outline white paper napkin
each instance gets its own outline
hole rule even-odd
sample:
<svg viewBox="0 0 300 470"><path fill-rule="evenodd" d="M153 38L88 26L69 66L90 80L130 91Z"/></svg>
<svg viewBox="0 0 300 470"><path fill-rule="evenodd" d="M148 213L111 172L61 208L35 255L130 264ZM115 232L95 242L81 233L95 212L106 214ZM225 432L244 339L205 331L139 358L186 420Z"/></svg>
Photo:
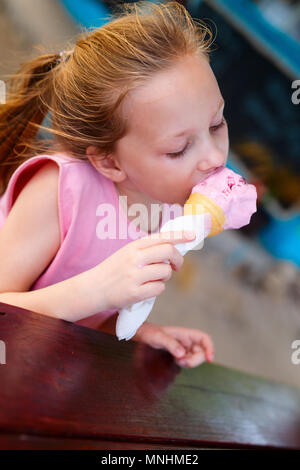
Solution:
<svg viewBox="0 0 300 470"><path fill-rule="evenodd" d="M159 232L180 231L194 230L196 236L195 240L185 243L176 244L175 246L183 257L190 250L202 249L204 242L204 238L208 235L207 226L205 223L205 217L209 216L205 214L199 215L187 215L178 217L165 223ZM153 307L156 297L152 297L136 303L129 307L120 309L118 318L116 324L116 334L119 340L125 339L128 340L134 336L137 330L147 318ZM167 260L163 262L169 263L169 261Z"/></svg>

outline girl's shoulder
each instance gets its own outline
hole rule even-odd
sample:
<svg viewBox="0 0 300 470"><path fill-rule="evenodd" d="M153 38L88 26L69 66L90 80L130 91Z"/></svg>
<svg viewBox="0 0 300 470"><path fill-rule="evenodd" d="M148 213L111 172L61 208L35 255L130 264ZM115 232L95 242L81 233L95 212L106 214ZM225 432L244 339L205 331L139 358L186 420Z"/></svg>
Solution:
<svg viewBox="0 0 300 470"><path fill-rule="evenodd" d="M53 161L58 165L58 174L59 196L61 200L68 200L71 198L73 202L80 199L89 192L90 203L93 194L101 197L101 192L106 196L112 191L108 180L96 170L88 160L82 160L72 157L65 153L50 153L48 154L42 154L31 157L19 165L12 175L5 192L0 198L0 206L2 214L6 217L11 209L18 195L34 174L48 162Z"/></svg>
<svg viewBox="0 0 300 470"><path fill-rule="evenodd" d="M17 174L21 172L25 169L27 169L35 167L39 167L43 162L48 161L53 161L57 163L59 167L71 164L80 164L85 163L85 161L77 159L71 156L66 153L58 152L60 153L39 154L31 157L26 160L20 164L15 172Z"/></svg>
<svg viewBox="0 0 300 470"><path fill-rule="evenodd" d="M58 188L58 202L59 208L65 229L70 225L74 207L77 213L81 208L84 212L86 207L96 207L99 203L104 202L115 203L115 194L112 182L95 169L91 163L87 160L80 160L70 156L65 153L56 153L54 154L41 154L30 158L17 167L10 179L5 192L0 198L0 226L2 225L1 220L7 217L16 199L24 187L36 173L41 168L48 162L52 161L56 163L58 167L58 172L52 167L52 175L57 172ZM49 174L49 178L55 177Z"/></svg>
<svg viewBox="0 0 300 470"><path fill-rule="evenodd" d="M32 157L21 163L14 172L11 177L6 192L10 203L14 201L10 198L14 198L16 188L19 192L28 182L34 174L48 162L55 162L58 167L58 176L60 185L69 184L72 186L72 180L76 180L76 184L75 188L79 189L81 184L86 184L86 180L90 181L94 175L93 166L86 160L82 160L72 157L66 153L50 153L48 154L40 154Z"/></svg>
<svg viewBox="0 0 300 470"><path fill-rule="evenodd" d="M45 166L49 168L52 167L52 173L55 172L55 167L48 164L54 161L59 168L68 163L69 159L67 155L59 154L50 155L46 154L42 154L30 158L21 163L16 169L11 176L6 189L1 198L0 197L2 208L5 204L7 215L21 191L25 187L35 174ZM57 171L57 177L59 177L60 171Z"/></svg>

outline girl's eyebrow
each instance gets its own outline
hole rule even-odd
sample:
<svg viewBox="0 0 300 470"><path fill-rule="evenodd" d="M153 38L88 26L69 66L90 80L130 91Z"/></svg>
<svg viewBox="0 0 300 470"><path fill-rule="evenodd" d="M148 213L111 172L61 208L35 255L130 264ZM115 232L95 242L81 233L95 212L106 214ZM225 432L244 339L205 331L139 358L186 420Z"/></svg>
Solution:
<svg viewBox="0 0 300 470"><path fill-rule="evenodd" d="M163 141L159 142L160 143L172 138L175 138L183 136L188 133L188 130L186 130L174 135L170 135L166 137ZM220 109L225 103L224 99L222 98L219 103L218 107L214 115L215 116L216 116Z"/></svg>

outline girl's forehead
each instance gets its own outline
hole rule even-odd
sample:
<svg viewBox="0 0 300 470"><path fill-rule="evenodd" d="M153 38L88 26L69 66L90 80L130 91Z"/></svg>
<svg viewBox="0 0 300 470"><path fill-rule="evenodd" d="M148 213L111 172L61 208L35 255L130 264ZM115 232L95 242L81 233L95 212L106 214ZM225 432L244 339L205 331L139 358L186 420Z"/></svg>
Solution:
<svg viewBox="0 0 300 470"><path fill-rule="evenodd" d="M187 56L174 62L174 65L165 70L155 74L131 92L132 102L141 107L158 102L163 103L163 100L173 95L177 97L179 92L187 92L196 88L198 92L206 93L206 87L216 87L217 83L214 75L209 63L206 58L202 57Z"/></svg>
<svg viewBox="0 0 300 470"><path fill-rule="evenodd" d="M211 119L210 115L218 109L222 98L216 79L206 59L203 64L195 63L188 67L189 64L179 64L178 69L174 69L158 74L142 86L136 89L127 102L127 115L129 127L129 132L136 134L146 133L160 135L160 129L168 127L176 129L184 126L187 120L192 124L195 119Z"/></svg>

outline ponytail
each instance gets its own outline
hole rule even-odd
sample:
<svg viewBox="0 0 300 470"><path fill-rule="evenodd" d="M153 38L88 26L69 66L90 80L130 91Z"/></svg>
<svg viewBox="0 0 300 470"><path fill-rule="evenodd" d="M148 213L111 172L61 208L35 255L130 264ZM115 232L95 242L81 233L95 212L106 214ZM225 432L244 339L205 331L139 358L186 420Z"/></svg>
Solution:
<svg viewBox="0 0 300 470"><path fill-rule="evenodd" d="M12 174L20 164L32 155L32 145L40 125L43 121L49 109L53 87L52 82L52 77L53 69L60 60L59 54L46 54L38 57L22 65L18 72L10 78L9 89L7 99L5 103L0 105L0 197L4 192Z"/></svg>

